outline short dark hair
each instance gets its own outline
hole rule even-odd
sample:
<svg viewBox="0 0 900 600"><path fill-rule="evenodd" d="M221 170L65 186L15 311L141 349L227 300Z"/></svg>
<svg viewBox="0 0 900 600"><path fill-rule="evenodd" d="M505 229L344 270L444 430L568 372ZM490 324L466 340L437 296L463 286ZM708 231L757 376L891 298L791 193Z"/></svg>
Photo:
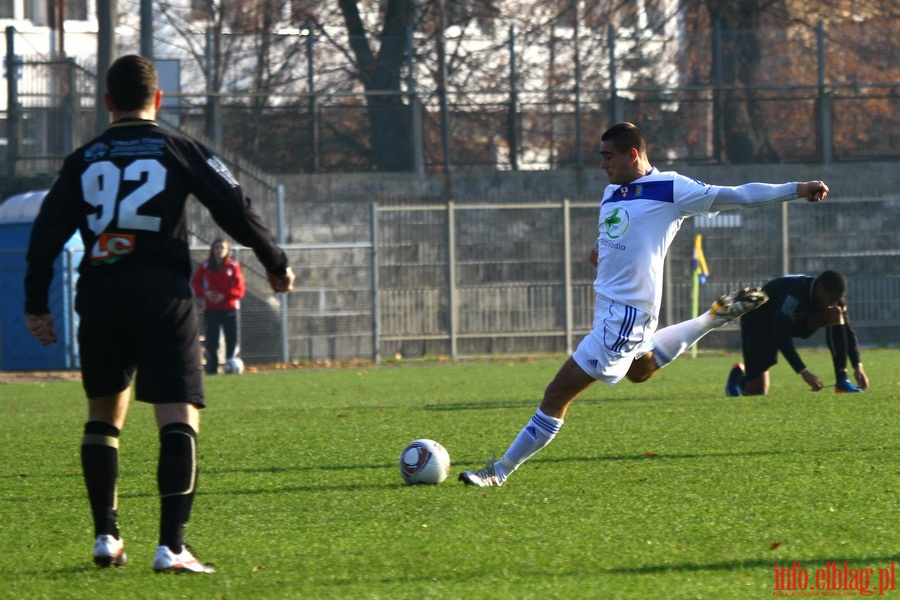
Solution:
<svg viewBox="0 0 900 600"><path fill-rule="evenodd" d="M646 141L643 134L636 125L628 122L620 122L607 129L601 136L601 141L610 143L619 153L625 153L634 147L642 155L646 155L647 151Z"/></svg>
<svg viewBox="0 0 900 600"><path fill-rule="evenodd" d="M120 111L132 111L151 106L158 88L158 77L156 69L151 61L138 55L127 55L119 58L111 65L107 73L106 82L107 87L113 107Z"/></svg>
<svg viewBox="0 0 900 600"><path fill-rule="evenodd" d="M820 284L825 292L832 294L845 294L848 286L846 277L841 272L834 270L827 270L820 274L816 279L816 283Z"/></svg>

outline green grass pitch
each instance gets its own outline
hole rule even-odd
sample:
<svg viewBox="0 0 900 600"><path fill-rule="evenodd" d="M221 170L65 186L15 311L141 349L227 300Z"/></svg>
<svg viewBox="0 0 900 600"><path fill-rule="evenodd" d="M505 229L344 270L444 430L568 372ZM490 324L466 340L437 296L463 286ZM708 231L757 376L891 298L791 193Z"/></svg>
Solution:
<svg viewBox="0 0 900 600"><path fill-rule="evenodd" d="M870 574L869 589L877 598L879 581L900 558L900 408L900 350L868 350L862 354L873 388L864 394L812 393L783 363L774 367L769 397L725 398L722 387L735 355L684 356L645 384L594 385L575 402L557 439L497 489L471 489L456 482L459 471L480 466L494 452L501 454L532 414L562 359L519 359L260 372L207 378L208 402L201 425L199 490L186 538L219 572L208 576L156 575L150 569L157 538L158 501L155 489L157 435L149 406L134 402L121 439L120 520L130 564L121 569L96 569L90 560L93 536L79 463L79 444L85 413L80 383L0 384L0 434L4 458L0 466L0 598L205 599L322 598L422 599L589 598L607 599L770 598L777 592L777 569L799 564L811 584L829 562ZM437 486L406 486L399 477L397 459L404 444L421 436L436 439L448 448L454 465L449 480ZM805 351L811 370L830 381L828 353ZM886 589L882 597L900 599L900 591Z"/></svg>

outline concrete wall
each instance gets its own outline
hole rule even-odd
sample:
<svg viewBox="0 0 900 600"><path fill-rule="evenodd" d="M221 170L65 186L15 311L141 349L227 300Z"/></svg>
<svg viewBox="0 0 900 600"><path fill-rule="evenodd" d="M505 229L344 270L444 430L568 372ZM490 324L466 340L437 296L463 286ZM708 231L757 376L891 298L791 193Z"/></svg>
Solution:
<svg viewBox="0 0 900 600"><path fill-rule="evenodd" d="M431 174L421 177L406 173L359 173L292 175L278 178L284 184L287 202L367 202L398 199L425 199L436 200L491 196L548 196L553 198L585 196L599 193L609 183L605 173L596 167L581 170L528 171L510 172L477 170L454 172L449 175ZM778 183L788 181L822 179L831 187L833 194L852 198L863 193L868 197L888 198L900 196L900 162L855 162L853 163L745 165L735 166L699 165L655 165L662 170L676 170L686 175L714 184L735 185L751 181Z"/></svg>
<svg viewBox="0 0 900 600"><path fill-rule="evenodd" d="M475 169L445 174L437 173L421 177L408 173L340 173L283 175L276 179L285 186L287 202L368 202L395 199L420 199L441 200L449 198L493 196L542 195L554 198L586 196L599 193L608 183L606 174L596 166L579 171L568 169L549 171L499 171ZM728 166L711 165L657 164L659 170L674 170L709 183L724 185L736 185L751 181L778 183L785 181L823 179L831 188L833 193L846 197L865 196L883 198L900 197L900 161L818 164L775 164ZM0 184L0 191L4 198L16 192L47 188L52 181L50 177L22 181L21 186L9 181Z"/></svg>

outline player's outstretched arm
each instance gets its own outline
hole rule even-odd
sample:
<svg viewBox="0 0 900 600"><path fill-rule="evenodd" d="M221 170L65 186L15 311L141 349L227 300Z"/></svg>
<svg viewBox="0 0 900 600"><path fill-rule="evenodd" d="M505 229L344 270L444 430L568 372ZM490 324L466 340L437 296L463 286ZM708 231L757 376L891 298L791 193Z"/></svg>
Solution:
<svg viewBox="0 0 900 600"><path fill-rule="evenodd" d="M797 182L797 197L806 199L809 202L818 202L824 199L830 191L827 185L822 181L809 181L805 182Z"/></svg>
<svg viewBox="0 0 900 600"><path fill-rule="evenodd" d="M267 279L272 290L276 293L283 293L292 291L294 286L295 275L290 267L287 267L284 274L275 274L267 272Z"/></svg>

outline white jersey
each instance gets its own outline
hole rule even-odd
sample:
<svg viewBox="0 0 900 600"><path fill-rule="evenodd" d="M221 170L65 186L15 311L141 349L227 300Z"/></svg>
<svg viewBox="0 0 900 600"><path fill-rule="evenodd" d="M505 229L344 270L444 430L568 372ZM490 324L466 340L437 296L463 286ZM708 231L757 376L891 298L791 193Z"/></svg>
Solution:
<svg viewBox="0 0 900 600"><path fill-rule="evenodd" d="M631 306L657 317L662 297L664 260L667 251L685 218L700 215L711 217L718 213L709 210L720 188L671 172L660 172L653 168L649 174L626 185L610 185L606 187L600 207L598 250L598 274L594 284L597 294L605 298Z"/></svg>

